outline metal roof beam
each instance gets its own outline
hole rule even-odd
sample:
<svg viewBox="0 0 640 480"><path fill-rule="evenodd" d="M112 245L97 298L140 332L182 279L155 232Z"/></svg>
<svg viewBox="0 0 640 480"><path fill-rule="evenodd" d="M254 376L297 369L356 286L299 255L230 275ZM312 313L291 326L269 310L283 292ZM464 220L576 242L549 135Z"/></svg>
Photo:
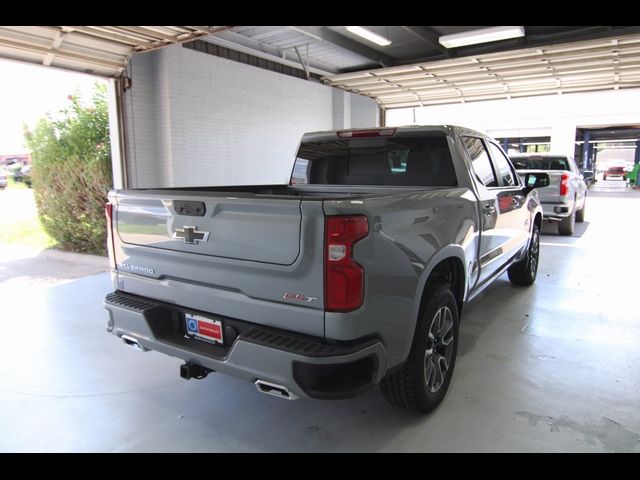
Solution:
<svg viewBox="0 0 640 480"><path fill-rule="evenodd" d="M315 39L327 42L362 56L384 67L395 65L395 59L392 57L344 36L321 26L289 26L290 28L305 34Z"/></svg>
<svg viewBox="0 0 640 480"><path fill-rule="evenodd" d="M275 62L290 66L295 68L299 68L299 64L296 62L289 59L287 55L286 59L265 51L261 51L249 46L240 44L217 36L206 38L205 42L224 47L235 51L244 53ZM311 64L308 67L309 72L324 76L330 75L335 72L326 71Z"/></svg>
<svg viewBox="0 0 640 480"><path fill-rule="evenodd" d="M294 63L296 59L291 50L278 47L259 41L231 30L226 30L223 35L206 37L205 41L223 46L232 50L242 51L259 57L266 54L274 61L287 60ZM322 75L331 75L336 74L340 71L336 67L323 62L314 58L309 58L307 61L309 66L316 69L312 72ZM292 64L289 66L296 66Z"/></svg>
<svg viewBox="0 0 640 480"><path fill-rule="evenodd" d="M424 26L402 26L403 30L404 29L430 46L435 47L442 53L447 57L451 57L456 55L456 52L448 49L439 43L439 36L436 32L429 28Z"/></svg>

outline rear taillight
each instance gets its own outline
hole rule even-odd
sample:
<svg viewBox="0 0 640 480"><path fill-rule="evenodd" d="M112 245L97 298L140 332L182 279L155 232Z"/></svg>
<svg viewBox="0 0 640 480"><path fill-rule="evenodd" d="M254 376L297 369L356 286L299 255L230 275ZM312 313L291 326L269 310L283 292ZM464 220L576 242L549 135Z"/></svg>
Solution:
<svg viewBox="0 0 640 480"><path fill-rule="evenodd" d="M569 174L565 173L564 172L561 176L560 192L560 196L568 196L569 194Z"/></svg>
<svg viewBox="0 0 640 480"><path fill-rule="evenodd" d="M325 274L325 310L339 312L351 311L360 307L363 301L364 283L364 273L363 268L353 260L353 245L368 235L368 222L366 216L357 215L355 216L327 216L325 224L325 256L324 260Z"/></svg>
<svg viewBox="0 0 640 480"><path fill-rule="evenodd" d="M116 268L114 247L113 242L113 204L109 202L105 204L105 212L107 223L107 232L108 236L107 241L107 246L110 260L113 268Z"/></svg>

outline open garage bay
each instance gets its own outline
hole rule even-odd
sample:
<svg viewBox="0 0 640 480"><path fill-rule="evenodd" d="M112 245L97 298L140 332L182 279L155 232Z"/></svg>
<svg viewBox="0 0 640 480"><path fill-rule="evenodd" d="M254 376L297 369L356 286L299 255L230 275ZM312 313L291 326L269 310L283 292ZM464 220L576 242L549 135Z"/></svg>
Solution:
<svg viewBox="0 0 640 480"><path fill-rule="evenodd" d="M462 324L459 356L451 387L443 403L431 416L419 416L391 407L375 389L352 401L286 401L260 394L252 384L214 373L203 381L179 379L180 361L154 352L142 354L126 346L104 330L107 315L101 303L111 288L108 272L77 278L63 273L73 260L3 255L0 262L2 319L0 325L0 418L2 451L398 451L571 451L640 452L640 292L637 282L640 254L633 240L639 238L640 192L632 191L621 182L599 182L589 191L586 219L571 237L558 236L554 224L543 227L540 271L535 285L530 288L513 287L505 275L466 308ZM54 261L58 278L39 281L40 269L21 266ZM9 272L33 272L19 278Z"/></svg>

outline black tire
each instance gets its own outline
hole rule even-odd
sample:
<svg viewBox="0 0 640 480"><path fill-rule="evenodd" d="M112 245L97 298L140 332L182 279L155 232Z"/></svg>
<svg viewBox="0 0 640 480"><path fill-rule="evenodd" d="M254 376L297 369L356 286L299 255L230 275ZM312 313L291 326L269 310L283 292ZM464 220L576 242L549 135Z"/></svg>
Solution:
<svg viewBox="0 0 640 480"><path fill-rule="evenodd" d="M538 225L534 223L531 240L527 254L524 259L513 265L508 270L508 277L512 284L522 286L528 286L533 284L537 276L537 273L539 261L539 245L540 231Z"/></svg>
<svg viewBox="0 0 640 480"><path fill-rule="evenodd" d="M558 231L560 235L569 236L573 234L575 225L576 218L576 214L575 209L570 215L562 220L558 224Z"/></svg>
<svg viewBox="0 0 640 480"><path fill-rule="evenodd" d="M401 367L386 376L381 383L381 390L386 400L397 407L424 414L431 412L438 406L445 396L453 374L457 352L459 319L456 299L448 286L440 284L432 284L425 292L422 302L411 349L407 360ZM429 355L429 350L435 351Z"/></svg>
<svg viewBox="0 0 640 480"><path fill-rule="evenodd" d="M586 200L585 198L582 209L576 212L576 216L575 221L579 223L580 223L584 222L585 218Z"/></svg>

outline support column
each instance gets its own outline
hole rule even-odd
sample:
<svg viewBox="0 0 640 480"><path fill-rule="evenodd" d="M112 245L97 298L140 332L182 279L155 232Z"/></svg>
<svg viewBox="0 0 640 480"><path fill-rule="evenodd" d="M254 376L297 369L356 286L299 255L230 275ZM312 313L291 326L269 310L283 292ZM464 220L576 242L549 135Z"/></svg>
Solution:
<svg viewBox="0 0 640 480"><path fill-rule="evenodd" d="M372 99L368 97L356 94L349 94L351 101L351 128L365 128L378 127L380 124L380 112L378 104Z"/></svg>
<svg viewBox="0 0 640 480"><path fill-rule="evenodd" d="M636 164L640 163L640 140L637 140L636 142L636 146L634 158L634 164Z"/></svg>
<svg viewBox="0 0 640 480"><path fill-rule="evenodd" d="M335 88L333 91L333 129L347 129L351 128L351 101L348 92Z"/></svg>
<svg viewBox="0 0 640 480"><path fill-rule="evenodd" d="M558 120L553 123L551 127L550 152L555 154L573 156L574 158L575 154L576 125L572 122L564 120ZM580 159L576 158L576 164L580 163Z"/></svg>
<svg viewBox="0 0 640 480"><path fill-rule="evenodd" d="M109 123L109 129L113 184L113 188L120 189L127 187L126 158L123 146L124 145L122 124L123 120L122 116L121 87L121 79L111 79L107 86L107 96Z"/></svg>
<svg viewBox="0 0 640 480"><path fill-rule="evenodd" d="M584 132L584 136L583 153L582 151L583 159L583 169L587 170L591 170L592 164L591 159L592 147L590 143L590 134L589 130Z"/></svg>

